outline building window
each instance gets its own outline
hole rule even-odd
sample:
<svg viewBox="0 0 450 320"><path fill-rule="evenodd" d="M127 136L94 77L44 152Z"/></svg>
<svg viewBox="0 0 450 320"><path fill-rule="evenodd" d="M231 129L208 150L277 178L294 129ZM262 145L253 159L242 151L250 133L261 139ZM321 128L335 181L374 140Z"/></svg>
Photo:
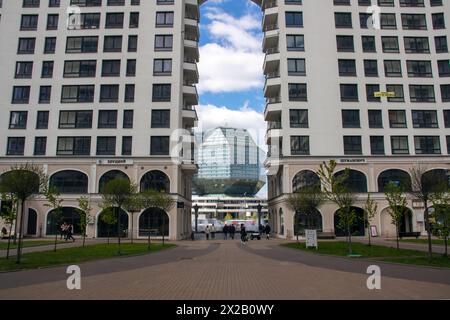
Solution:
<svg viewBox="0 0 450 320"><path fill-rule="evenodd" d="M105 128L109 128L109 129L113 128L117 128L117 110L100 110L99 112L98 127L100 129Z"/></svg>
<svg viewBox="0 0 450 320"><path fill-rule="evenodd" d="M36 137L35 140L34 151L34 155L37 156L42 156L46 155L46 149L47 141L47 137Z"/></svg>
<svg viewBox="0 0 450 320"><path fill-rule="evenodd" d="M170 128L170 110L152 110L152 114L151 125L152 128Z"/></svg>
<svg viewBox="0 0 450 320"><path fill-rule="evenodd" d="M371 150L371 154L374 155L384 155L385 153L384 140L384 136L371 136L370 138Z"/></svg>
<svg viewBox="0 0 450 320"><path fill-rule="evenodd" d="M99 155L110 155L114 156L115 155L116 143L116 137L97 137L97 149L96 154Z"/></svg>
<svg viewBox="0 0 450 320"><path fill-rule="evenodd" d="M379 128L383 128L382 111L380 110L368 110L369 126L369 128L374 128L378 129Z"/></svg>
<svg viewBox="0 0 450 320"><path fill-rule="evenodd" d="M291 154L294 155L309 155L310 153L309 136L291 136Z"/></svg>
<svg viewBox="0 0 450 320"><path fill-rule="evenodd" d="M344 154L347 155L361 155L362 153L362 149L361 136L345 136L343 137L344 141Z"/></svg>
<svg viewBox="0 0 450 320"><path fill-rule="evenodd" d="M37 115L36 129L48 129L49 113L49 111L39 111L38 110Z"/></svg>
<svg viewBox="0 0 450 320"><path fill-rule="evenodd" d="M170 102L171 98L171 84L154 84L153 86L152 99L153 102Z"/></svg>
<svg viewBox="0 0 450 320"><path fill-rule="evenodd" d="M290 127L293 128L308 128L308 110L301 110L291 109L290 112Z"/></svg>
<svg viewBox="0 0 450 320"><path fill-rule="evenodd" d="M360 128L360 115L359 110L342 110L342 122L343 128Z"/></svg>
<svg viewBox="0 0 450 320"><path fill-rule="evenodd" d="M292 101L307 101L307 85L305 84L291 83L289 85L289 100Z"/></svg>
<svg viewBox="0 0 450 320"><path fill-rule="evenodd" d="M416 154L441 154L440 140L440 136L415 136L414 138L415 146L415 150Z"/></svg>
<svg viewBox="0 0 450 320"><path fill-rule="evenodd" d="M93 112L89 110L71 111L67 111L63 110L65 111L60 111L59 124L59 129L87 129L92 128L92 118Z"/></svg>
<svg viewBox="0 0 450 320"><path fill-rule="evenodd" d="M83 156L90 155L91 137L58 137L57 144L57 155L78 155Z"/></svg>
<svg viewBox="0 0 450 320"><path fill-rule="evenodd" d="M122 155L125 156L131 156L132 154L132 137L130 136L124 136L122 139Z"/></svg>
<svg viewBox="0 0 450 320"><path fill-rule="evenodd" d="M25 141L25 137L8 137L7 144L7 155L16 155L23 156L24 154Z"/></svg>
<svg viewBox="0 0 450 320"><path fill-rule="evenodd" d="M150 155L169 155L170 140L170 136L152 136L151 139L151 148Z"/></svg>
<svg viewBox="0 0 450 320"><path fill-rule="evenodd" d="M392 136L391 138L391 142L392 154L395 155L409 154L409 148L408 137L406 136Z"/></svg>
<svg viewBox="0 0 450 320"><path fill-rule="evenodd" d="M11 111L10 116L9 129L26 129L27 125L28 112L26 111Z"/></svg>

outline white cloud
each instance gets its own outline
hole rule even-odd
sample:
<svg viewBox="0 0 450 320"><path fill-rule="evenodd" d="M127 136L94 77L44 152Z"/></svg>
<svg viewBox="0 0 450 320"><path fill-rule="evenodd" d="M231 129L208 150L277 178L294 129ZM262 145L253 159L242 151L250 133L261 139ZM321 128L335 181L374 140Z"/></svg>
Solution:
<svg viewBox="0 0 450 320"><path fill-rule="evenodd" d="M266 131L266 123L263 114L256 111L248 106L248 101L238 110L233 110L223 106L221 107L209 104L207 105L199 105L197 109L199 121L196 131L200 132L221 126L224 126L243 129L247 129L255 142L262 150L266 151L267 147L265 143L264 138Z"/></svg>
<svg viewBox="0 0 450 320"><path fill-rule="evenodd" d="M198 66L200 75L200 81L198 88L200 93L209 92L215 93L226 92L239 92L262 87L264 82L262 72L262 67L264 56L261 50L261 46L262 36L260 32L260 17L254 13L248 13L238 18L236 18L224 12L219 8L213 7L207 9L204 15L210 22L201 26L202 32L208 32L209 37L214 41L200 47L200 52L201 58Z"/></svg>

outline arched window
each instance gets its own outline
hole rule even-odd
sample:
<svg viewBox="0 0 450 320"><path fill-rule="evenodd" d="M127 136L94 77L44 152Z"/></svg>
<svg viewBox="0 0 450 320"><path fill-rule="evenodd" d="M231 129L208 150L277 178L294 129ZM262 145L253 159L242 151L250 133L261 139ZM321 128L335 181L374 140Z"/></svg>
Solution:
<svg viewBox="0 0 450 320"><path fill-rule="evenodd" d="M117 178L121 178L130 181L129 177L123 172L119 170L112 170L107 172L102 175L99 181L99 193L102 193L107 183Z"/></svg>
<svg viewBox="0 0 450 320"><path fill-rule="evenodd" d="M170 183L169 179L166 174L158 170L148 171L141 179L140 184L140 190L142 191L150 189L153 189L157 191L169 193L170 191Z"/></svg>
<svg viewBox="0 0 450 320"><path fill-rule="evenodd" d="M79 171L71 170L61 171L56 173L51 176L50 181L50 186L55 188L62 194L84 194L88 192L88 179L87 175Z"/></svg>
<svg viewBox="0 0 450 320"><path fill-rule="evenodd" d="M382 172L378 178L378 192L384 192L387 185L391 182L395 183L398 186L404 191L411 191L411 178L409 174L405 171L397 169L391 169Z"/></svg>
<svg viewBox="0 0 450 320"><path fill-rule="evenodd" d="M17 174L12 177L17 178L22 177L24 178L19 180L23 183L26 183L27 188L31 185L30 189L34 192L32 193L38 194L39 192L40 183L40 179L38 174L34 172L26 170L22 170L16 169L18 170L13 170L5 172L4 173L0 175L0 181L3 179L7 179L7 177L11 174L15 173ZM19 188L21 188L22 187L18 184L14 184ZM13 179L16 180L18 179Z"/></svg>
<svg viewBox="0 0 450 320"><path fill-rule="evenodd" d="M293 177L292 188L292 192L296 192L304 188L311 187L319 187L319 189L321 185L320 180L316 173L312 171L308 170L303 170L296 174L294 178Z"/></svg>
<svg viewBox="0 0 450 320"><path fill-rule="evenodd" d="M118 233L117 212L117 208L109 208L102 211L99 215L97 221L97 238L112 237L117 237ZM121 209L120 214L120 224L122 232L121 237L127 237L129 222L129 218L128 213Z"/></svg>
<svg viewBox="0 0 450 320"><path fill-rule="evenodd" d="M353 224L350 228L350 233L351 231L352 236L364 236L365 234L364 211L363 209L356 207L352 207L351 209L355 211L356 214L356 218ZM347 236L347 230L340 225L341 216L339 210L335 212L334 217L334 224L335 232L336 236L340 237Z"/></svg>
<svg viewBox="0 0 450 320"><path fill-rule="evenodd" d="M440 188L445 187L450 187L450 170L440 169L436 169L425 172L424 174L423 174L421 179L422 183L422 187L424 191L429 192L434 192L439 190Z"/></svg>
<svg viewBox="0 0 450 320"><path fill-rule="evenodd" d="M162 236L164 233L164 236L169 236L169 217L166 212L161 209L157 208L148 208L140 215L139 220L139 237L149 236L149 231L151 236Z"/></svg>
<svg viewBox="0 0 450 320"><path fill-rule="evenodd" d="M318 210L317 209L312 212L307 214L298 212L297 211L294 217L294 235L304 235L305 233L305 229L312 229L316 230L319 232L323 231L322 230L322 216Z"/></svg>
<svg viewBox="0 0 450 320"><path fill-rule="evenodd" d="M60 226L64 223L73 225L73 234L81 234L80 221L80 214L77 208L70 207L63 207L60 215L54 210L50 211L47 216L47 222L46 235L55 235L56 233L60 234Z"/></svg>
<svg viewBox="0 0 450 320"><path fill-rule="evenodd" d="M367 191L367 181L366 177L362 172L350 169L348 171L348 176L344 184L348 189L350 192L359 193L366 193ZM339 177L345 174L345 170L338 172L334 176Z"/></svg>

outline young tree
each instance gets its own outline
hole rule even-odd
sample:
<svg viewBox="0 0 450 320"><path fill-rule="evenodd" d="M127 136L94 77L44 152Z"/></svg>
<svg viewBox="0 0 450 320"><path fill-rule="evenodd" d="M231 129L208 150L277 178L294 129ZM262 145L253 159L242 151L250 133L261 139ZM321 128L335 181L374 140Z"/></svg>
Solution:
<svg viewBox="0 0 450 320"><path fill-rule="evenodd" d="M138 193L133 193L135 194L131 195L129 200L125 205L125 210L130 213L131 217L131 228L130 241L132 245L134 242L134 214L138 212L142 209L140 198Z"/></svg>
<svg viewBox="0 0 450 320"><path fill-rule="evenodd" d="M110 239L111 227L115 224L117 223L117 219L113 209L111 208L104 208L101 215L99 219L103 222L108 226L107 237L107 243L109 246L110 242Z"/></svg>
<svg viewBox="0 0 450 320"><path fill-rule="evenodd" d="M173 207L175 202L170 195L164 192L157 191L153 189L148 189L140 194L141 202L141 208L157 208L162 210L165 212L169 212ZM165 233L165 219L163 219L162 243L164 247ZM148 248L150 251L150 229L148 235ZM149 228L151 223L148 223Z"/></svg>
<svg viewBox="0 0 450 320"><path fill-rule="evenodd" d="M25 202L32 196L39 193L41 187L47 185L47 178L42 169L35 165L27 163L28 164L21 164L12 166L9 171L3 173L0 177L0 193L7 193L14 194L18 201L20 206L19 231L19 236L17 250L17 258L16 263L20 264L21 260L22 246Z"/></svg>
<svg viewBox="0 0 450 320"><path fill-rule="evenodd" d="M16 197L12 194L2 194L2 201L6 201L11 203L11 206L6 207L4 212L0 210L0 217L9 228L9 233L7 249L6 259L9 259L10 252L11 240L12 229L17 216L17 208L18 202Z"/></svg>
<svg viewBox="0 0 450 320"><path fill-rule="evenodd" d="M329 164L325 162L321 164L317 173L322 183L324 193L326 199L334 203L338 206L338 212L339 220L338 227L339 227L346 231L346 238L347 238L349 254L352 254L352 236L351 229L357 218L355 211L353 210L353 206L356 200L355 194L351 192L346 185L349 175L349 168L345 169L344 174L336 176L335 172L337 165L336 161L330 160Z"/></svg>
<svg viewBox="0 0 450 320"><path fill-rule="evenodd" d="M78 211L80 215L80 228L82 233L83 241L83 245L81 246L85 247L85 242L87 230L87 226L92 220L92 218L91 213L92 209L90 205L90 198L85 196L81 196L78 200L79 207Z"/></svg>
<svg viewBox="0 0 450 320"><path fill-rule="evenodd" d="M433 174L427 173L427 170L420 166L416 166L410 170L411 180L411 189L410 194L416 199L422 202L424 206L424 212L425 228L427 233L428 245L428 259L431 260L433 256L432 255L432 230L430 222L429 211L429 206L430 200L434 193L438 193L442 191L447 189L448 182L443 180L440 176Z"/></svg>
<svg viewBox="0 0 450 320"><path fill-rule="evenodd" d="M433 195L430 200L433 205L434 209L434 216L436 221L433 227L435 231L444 241L445 251L443 256L448 258L448 241L450 234L450 195L449 191L444 192L438 192Z"/></svg>
<svg viewBox="0 0 450 320"><path fill-rule="evenodd" d="M364 208L364 221L368 234L368 241L369 239L368 245L371 246L371 234L370 225L372 220L375 216L377 212L378 208L378 206L376 202L371 198L370 194L368 194Z"/></svg>
<svg viewBox="0 0 450 320"><path fill-rule="evenodd" d="M122 231L121 227L120 214L124 208L126 208L133 199L136 193L137 187L130 183L129 179L119 178L121 177L113 179L106 184L104 189L101 194L102 198L102 202L100 206L103 208L112 208L116 211L117 221L118 243L118 254L121 255L121 237Z"/></svg>
<svg viewBox="0 0 450 320"><path fill-rule="evenodd" d="M392 221L391 223L396 227L396 237L397 249L399 249L399 232L401 221L404 216L407 204L407 200L403 193L402 188L393 182L391 181L385 186L385 195L388 202L389 206L388 212L391 217Z"/></svg>
<svg viewBox="0 0 450 320"><path fill-rule="evenodd" d="M60 193L56 188L52 187L45 187L43 194L46 199L47 203L44 204L44 206L51 208L54 219L55 236L54 249L55 253L57 249L58 235L58 230L60 230L61 225L63 221L63 212L62 205L63 201L60 197Z"/></svg>
<svg viewBox="0 0 450 320"><path fill-rule="evenodd" d="M303 188L299 189L298 191L289 195L287 200L289 205L293 210L294 212L299 213L305 214L307 216L311 215L323 204L324 200L324 194L322 191L320 186L310 186ZM296 235L298 241L299 234L298 229ZM308 228L312 227L308 223Z"/></svg>

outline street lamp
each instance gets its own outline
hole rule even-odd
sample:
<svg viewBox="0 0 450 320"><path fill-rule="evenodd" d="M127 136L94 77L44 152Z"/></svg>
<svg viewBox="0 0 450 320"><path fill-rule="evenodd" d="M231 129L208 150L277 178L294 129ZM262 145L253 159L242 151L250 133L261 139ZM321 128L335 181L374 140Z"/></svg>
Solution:
<svg viewBox="0 0 450 320"><path fill-rule="evenodd" d="M261 203L258 203L257 207L258 217L258 229L261 225L261 218L262 208Z"/></svg>
<svg viewBox="0 0 450 320"><path fill-rule="evenodd" d="M195 231L197 234L198 230L198 213L199 207L197 203L193 206L195 213Z"/></svg>

